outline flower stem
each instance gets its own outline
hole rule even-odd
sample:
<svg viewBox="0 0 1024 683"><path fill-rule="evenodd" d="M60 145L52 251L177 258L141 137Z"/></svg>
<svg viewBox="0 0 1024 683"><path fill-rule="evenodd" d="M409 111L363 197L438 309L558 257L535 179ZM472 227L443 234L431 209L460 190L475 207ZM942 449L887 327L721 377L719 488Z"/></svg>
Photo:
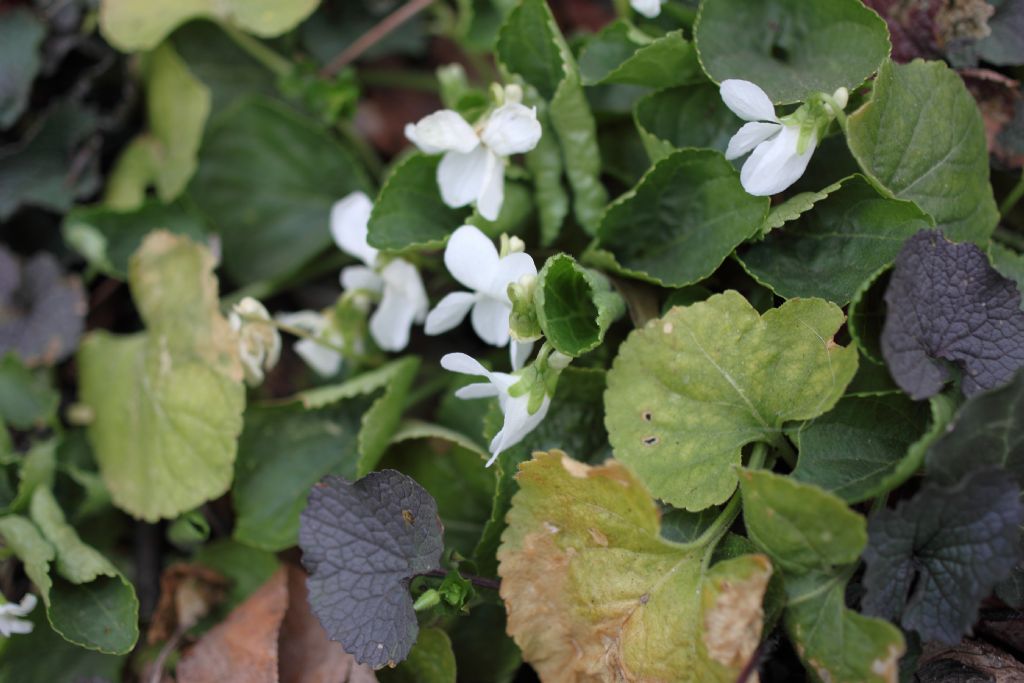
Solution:
<svg viewBox="0 0 1024 683"><path fill-rule="evenodd" d="M500 587L501 583L500 579L493 579L476 575L459 572L459 575L473 585L480 588L485 588L497 591ZM427 577L444 579L449 573L442 569L434 569L427 572L416 575Z"/></svg>
<svg viewBox="0 0 1024 683"><path fill-rule="evenodd" d="M1021 175L1016 184L1004 198L1000 205L999 209L1001 217L1006 217L1022 197L1024 197L1024 170Z"/></svg>
<svg viewBox="0 0 1024 683"><path fill-rule="evenodd" d="M226 23L222 23L221 28L236 45L250 56L278 77L287 76L292 70L292 62L278 53L259 40Z"/></svg>
<svg viewBox="0 0 1024 683"><path fill-rule="evenodd" d="M432 4L433 0L410 0L379 22L326 64L318 73L323 77L328 78L333 76L358 58L364 53L417 14Z"/></svg>

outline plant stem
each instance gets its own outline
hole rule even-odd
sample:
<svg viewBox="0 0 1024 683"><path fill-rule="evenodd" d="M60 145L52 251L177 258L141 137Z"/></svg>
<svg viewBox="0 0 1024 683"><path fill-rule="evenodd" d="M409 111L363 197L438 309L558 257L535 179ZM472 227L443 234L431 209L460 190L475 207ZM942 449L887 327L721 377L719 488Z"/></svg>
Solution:
<svg viewBox="0 0 1024 683"><path fill-rule="evenodd" d="M429 6L434 0L410 0L386 17L328 62L319 72L322 77L329 78L336 74L407 21Z"/></svg>
<svg viewBox="0 0 1024 683"><path fill-rule="evenodd" d="M221 27L231 40L240 48L279 78L285 76L292 71L292 62L281 55L259 40L224 22Z"/></svg>
<svg viewBox="0 0 1024 683"><path fill-rule="evenodd" d="M476 575L459 572L461 577L477 587L490 589L495 591L499 590L501 583L500 579L494 579L483 577ZM445 578L449 573L442 569L435 569L417 576L422 576L436 578Z"/></svg>
<svg viewBox="0 0 1024 683"><path fill-rule="evenodd" d="M1016 184L1004 198L1000 205L999 210L1001 217L1007 216L1024 194L1024 171L1022 171L1021 176Z"/></svg>

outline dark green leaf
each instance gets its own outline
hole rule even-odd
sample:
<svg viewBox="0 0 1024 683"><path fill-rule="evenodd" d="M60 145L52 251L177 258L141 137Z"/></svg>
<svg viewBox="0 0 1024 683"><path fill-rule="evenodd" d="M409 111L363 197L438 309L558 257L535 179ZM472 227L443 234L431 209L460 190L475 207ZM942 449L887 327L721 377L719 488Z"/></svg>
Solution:
<svg viewBox="0 0 1024 683"><path fill-rule="evenodd" d="M400 250L416 247L420 248L439 247L454 230L463 222L467 212L464 208L453 209L444 204L439 192L436 177L437 169L441 157L413 154L394 167L384 184L374 205L368 228L368 242L379 249Z"/></svg>
<svg viewBox="0 0 1024 683"><path fill-rule="evenodd" d="M723 103L716 86L709 84L698 84L659 91L649 95L637 102L634 117L649 157L655 162L679 149L691 147L712 149L725 153L729 141L741 124L738 119Z"/></svg>
<svg viewBox="0 0 1024 683"><path fill-rule="evenodd" d="M426 628L421 630L415 644L409 653L408 658L393 669L384 669L375 675L383 683L456 683L456 662L452 647L452 642L447 633L439 628Z"/></svg>
<svg viewBox="0 0 1024 683"><path fill-rule="evenodd" d="M55 419L60 397L45 378L27 369L13 352L0 358L0 420L16 428L25 430L51 422Z"/></svg>
<svg viewBox="0 0 1024 683"><path fill-rule="evenodd" d="M884 510L872 516L869 526L870 541L864 555L868 567L863 580L867 590L863 603L865 612L891 619L898 618L905 629L917 631L924 640L935 640L952 645L957 643L974 622L980 602L998 582L1008 577L1018 560L1020 525L1024 519L1018 484L999 470L978 470L948 488L929 483L913 498L892 510Z"/></svg>
<svg viewBox="0 0 1024 683"><path fill-rule="evenodd" d="M885 295L887 313L881 339L883 355L895 380L912 398L919 399L936 394L951 377L949 363L963 370L963 392L968 396L1006 384L1024 363L1024 313L1021 309L1021 296L1013 282L1001 276L991 267L985 254L973 244L953 244L936 231L922 231L907 241L898 258Z"/></svg>
<svg viewBox="0 0 1024 683"><path fill-rule="evenodd" d="M695 283L709 276L739 244L759 231L767 214L769 202L766 197L753 197L743 190L736 170L716 151L687 149L678 151L660 161L641 179L640 183L609 206L598 231L598 252L593 255L594 262L632 277L667 286L682 286Z"/></svg>
<svg viewBox="0 0 1024 683"><path fill-rule="evenodd" d="M338 641L359 662L377 668L398 663L407 657L419 631L408 588L409 578L438 568L443 547L442 529L435 502L414 480L392 469L372 473L353 483L337 476L328 476L311 489L308 506L302 513L299 540L303 553L303 563L309 571L309 603L331 639Z"/></svg>
<svg viewBox="0 0 1024 683"><path fill-rule="evenodd" d="M929 420L929 409L926 403L912 401L902 394L889 394L881 396L844 397L833 410L801 426L795 435L799 453L798 466L791 475L797 480L814 484L850 503L860 502L880 493L880 485L890 477L911 446L924 432Z"/></svg>
<svg viewBox="0 0 1024 683"><path fill-rule="evenodd" d="M81 683L85 681L119 681L125 660L123 656L107 655L70 644L54 631L47 622L43 610L37 609L28 618L35 624L32 633L11 638L5 642L0 658L0 683L23 683L32 682L61 683Z"/></svg>
<svg viewBox="0 0 1024 683"><path fill-rule="evenodd" d="M881 337L886 316L885 293L888 287L891 269L887 267L874 274L854 293L848 308L849 321L848 326L851 335L863 355L875 364L884 367L884 358L881 345Z"/></svg>
<svg viewBox="0 0 1024 683"><path fill-rule="evenodd" d="M608 25L588 42L579 58L579 68L584 85L610 84L630 84L659 89L703 81L704 77L693 47L683 36L681 31L674 31L654 40L621 19Z"/></svg>
<svg viewBox="0 0 1024 683"><path fill-rule="evenodd" d="M224 268L237 282L244 283L290 274L332 243L329 228L329 213L333 202L356 190L368 190L367 178L355 158L320 127L283 106L265 99L246 99L212 120L201 150L199 168L189 187L189 193L223 239Z"/></svg>
<svg viewBox="0 0 1024 683"><path fill-rule="evenodd" d="M46 28L27 8L16 7L0 15L0 61L3 65L3 75L0 79L0 130L8 128L16 122L27 104L33 82L40 68L40 60L39 49L45 36Z"/></svg>
<svg viewBox="0 0 1024 683"><path fill-rule="evenodd" d="M241 603L272 577L280 565L273 553L246 546L231 539L223 538L201 546L192 559L194 563L213 569L231 581L225 601L219 608L225 615L236 606Z"/></svg>
<svg viewBox="0 0 1024 683"><path fill-rule="evenodd" d="M986 244L999 218L989 181L989 162L983 123L975 101L958 75L943 63L916 61L905 65L885 63L875 82L872 99L848 118L848 145L864 172L896 197L913 201L934 218L939 229L951 239Z"/></svg>
<svg viewBox="0 0 1024 683"><path fill-rule="evenodd" d="M696 46L703 66L713 80L742 79L757 83L776 104L801 101L814 92L831 93L839 87L853 89L874 73L889 54L888 32L884 21L858 0L831 0L827 2L807 2L803 0L764 0L760 2L741 0L704 0L694 30Z"/></svg>
<svg viewBox="0 0 1024 683"><path fill-rule="evenodd" d="M1002 468L1024 486L1024 370L1017 373L1013 381L1003 387L973 396L958 411L949 430L929 448L927 455L927 472L938 481L948 485L955 484L976 469L992 466Z"/></svg>
<svg viewBox="0 0 1024 683"><path fill-rule="evenodd" d="M802 297L821 297L841 305L848 303L861 285L894 260L905 240L920 230L931 228L931 219L912 203L883 197L861 176L854 176L826 190L827 194L798 216L770 233L765 240L741 252L740 258L748 272L783 298Z"/></svg>

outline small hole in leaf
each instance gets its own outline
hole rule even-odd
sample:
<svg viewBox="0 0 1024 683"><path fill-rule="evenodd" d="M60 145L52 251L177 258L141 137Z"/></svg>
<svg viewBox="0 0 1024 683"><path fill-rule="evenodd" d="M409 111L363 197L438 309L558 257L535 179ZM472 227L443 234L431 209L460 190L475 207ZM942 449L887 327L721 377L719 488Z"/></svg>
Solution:
<svg viewBox="0 0 1024 683"><path fill-rule="evenodd" d="M651 422L652 420L652 416L651 412L647 411L645 411L642 415L643 419L647 422Z"/></svg>
<svg viewBox="0 0 1024 683"><path fill-rule="evenodd" d="M650 436L643 439L643 443L648 446L656 445L659 441L658 437L654 436Z"/></svg>
<svg viewBox="0 0 1024 683"><path fill-rule="evenodd" d="M785 63L789 63L789 52L784 48L778 45L773 45L771 49L771 54L772 58L778 61Z"/></svg>

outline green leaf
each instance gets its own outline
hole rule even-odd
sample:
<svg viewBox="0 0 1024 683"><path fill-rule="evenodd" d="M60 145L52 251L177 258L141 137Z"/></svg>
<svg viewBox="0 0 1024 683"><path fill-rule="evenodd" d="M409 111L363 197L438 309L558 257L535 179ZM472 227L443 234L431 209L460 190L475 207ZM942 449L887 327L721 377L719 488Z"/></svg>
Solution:
<svg viewBox="0 0 1024 683"><path fill-rule="evenodd" d="M93 134L98 126L98 118L92 110L68 100L56 105L43 121L29 129L20 142L0 148L0 221L5 221L22 205L34 206L58 213L65 213L77 199L82 199L96 192L100 185L98 156L84 156L84 163L77 160L80 149Z"/></svg>
<svg viewBox="0 0 1024 683"><path fill-rule="evenodd" d="M798 467L792 473L793 479L816 485L850 503L856 503L882 493L881 485L889 479L910 448L924 433L929 423L930 412L927 403L913 401L901 393L878 396L844 397L831 411L800 426L794 437L799 451Z"/></svg>
<svg viewBox="0 0 1024 683"><path fill-rule="evenodd" d="M831 93L841 86L852 90L874 73L889 54L890 47L886 23L858 0L831 0L827 3L807 2L803 0L769 0L753 3L742 0L704 0L694 30L696 47L704 69L716 83L731 78L751 81L761 87L776 104L804 101L810 94L818 92Z"/></svg>
<svg viewBox="0 0 1024 683"><path fill-rule="evenodd" d="M997 468L977 470L948 487L928 483L911 499L891 510L884 509L873 515L869 523L870 543L864 554L867 567L864 577L865 594L863 608L866 613L898 620L905 629L917 631L924 641L938 641L949 646L958 643L974 622L982 599L989 595L997 583L1009 577L1019 558L1020 525L1024 519L1018 484Z"/></svg>
<svg viewBox="0 0 1024 683"><path fill-rule="evenodd" d="M988 255L993 266L1001 275L1014 281L1020 291L1024 291L1024 256L993 241L988 244ZM1024 297L1022 297L1021 306L1024 309Z"/></svg>
<svg viewBox="0 0 1024 683"><path fill-rule="evenodd" d="M202 218L182 203L164 204L157 200L148 200L135 210L121 211L100 205L75 207L65 217L62 226L62 233L66 242L86 258L90 266L109 276L123 280L127 278L129 258L138 248L147 234L156 228L164 229L176 234L185 235L196 241L206 239L206 228Z"/></svg>
<svg viewBox="0 0 1024 683"><path fill-rule="evenodd" d="M850 334L862 354L874 364L886 367L881 346L881 336L886 316L886 306L884 296L889 284L891 268L886 266L866 280L862 284L852 296L848 310L849 319L848 326Z"/></svg>
<svg viewBox="0 0 1024 683"><path fill-rule="evenodd" d="M326 474L336 474L355 479L358 447L359 418L369 403L366 399L352 398L318 409L306 409L300 404L252 406L245 412L245 426L239 439L232 494L237 519L234 530L234 539L254 547L271 551L281 551L296 544L299 526L299 515L305 506L309 489Z"/></svg>
<svg viewBox="0 0 1024 683"><path fill-rule="evenodd" d="M600 179L601 161L597 144L596 125L583 91L579 72L574 59L546 3L542 0L523 0L508 16L500 31L497 46L497 56L507 71L520 76L549 102L549 115L553 129L544 129L545 136L554 133L560 144L566 172L573 194L573 211L578 222L590 235L596 230L607 196Z"/></svg>
<svg viewBox="0 0 1024 683"><path fill-rule="evenodd" d="M368 190L368 181L357 160L319 125L300 116L284 106L262 98L241 100L211 121L201 151L199 168L189 188L189 194L223 239L224 268L239 284L291 274L332 243L329 230L329 214L332 203L355 190Z"/></svg>
<svg viewBox="0 0 1024 683"><path fill-rule="evenodd" d="M125 661L123 656L107 655L73 645L66 641L49 626L42 610L36 609L28 618L35 624L32 633L7 639L0 654L0 683L24 683L28 681L44 681L48 683L78 683L89 680L100 680L113 681L120 680Z"/></svg>
<svg viewBox="0 0 1024 683"><path fill-rule="evenodd" d="M38 589L45 600L49 600L49 594L52 587L52 581L49 574L50 564L56 557L56 553L52 545L44 538L39 530L28 518L17 515L0 516L0 533L7 548L11 551L22 561L26 575Z"/></svg>
<svg viewBox="0 0 1024 683"><path fill-rule="evenodd" d="M950 239L985 245L998 220L998 213L989 182L989 161L983 123L975 102L958 74L941 62L916 61L903 65L886 62L875 82L872 99L848 118L848 145L865 174L898 198L913 201L934 218L938 228Z"/></svg>
<svg viewBox="0 0 1024 683"><path fill-rule="evenodd" d="M518 466L529 459L532 452L564 448L588 462L601 462L611 455L604 423L604 407L601 398L606 386L604 371L570 366L560 375L548 413L543 421L518 444L502 453L494 465L497 482L491 507L491 513L473 555L479 571L485 576L494 576L497 570L496 553L512 498L519 487L515 478ZM500 429L503 417L495 404L486 419L488 436L493 436Z"/></svg>
<svg viewBox="0 0 1024 683"><path fill-rule="evenodd" d="M766 197L753 197L743 190L737 173L719 152L688 149L676 152L658 162L641 180L637 186L613 202L605 213L598 232L597 250L590 253L587 258L596 265L633 277L664 286L682 286L695 283L709 276L739 244L759 231L767 214L769 202Z"/></svg>
<svg viewBox="0 0 1024 683"><path fill-rule="evenodd" d="M709 148L724 153L731 138L741 125L735 115L724 105L716 86L709 84L702 83L654 92L637 102L634 112L634 119L644 145L651 160L656 162L682 148Z"/></svg>
<svg viewBox="0 0 1024 683"><path fill-rule="evenodd" d="M745 470L740 475L744 519L750 539L771 558L773 564L783 575L787 597L784 625L803 662L819 679L843 683L890 683L897 680L898 661L906 649L903 638L898 628L882 620L864 617L845 607L845 586L867 541L865 519L848 508L841 499L816 487L764 471Z"/></svg>
<svg viewBox="0 0 1024 683"><path fill-rule="evenodd" d="M467 212L465 208L453 209L444 204L439 192L436 177L440 156L434 155L413 154L394 167L384 184L374 205L368 225L368 242L379 249L400 250L411 248L430 248L442 246L447 238L465 219Z"/></svg>
<svg viewBox="0 0 1024 683"><path fill-rule="evenodd" d="M824 191L828 195L815 201L812 208L802 211L796 219L783 224L782 229L771 232L765 240L740 253L739 258L748 272L783 298L818 297L843 305L849 302L861 285L871 279L873 274L893 262L904 241L920 230L932 227L932 220L913 203L883 197L862 176L856 175Z"/></svg>
<svg viewBox="0 0 1024 683"><path fill-rule="evenodd" d="M508 612L508 630L542 680L574 680L586 678L585 668L600 660L609 679L666 680L685 682L734 681L760 640L763 594L772 570L765 557L753 554L714 566L708 575L701 565L714 546L710 539L684 546L661 538L657 507L642 483L617 461L591 468L558 451L537 454L519 469L520 490L515 495L499 553L502 596ZM729 599L720 600L725 582L731 583ZM731 637L722 633L725 623L735 628Z"/></svg>
<svg viewBox="0 0 1024 683"><path fill-rule="evenodd" d="M52 488L56 473L56 460L57 438L51 438L50 440L34 443L23 457L19 463L17 492L8 506L8 511L22 512L27 510L37 488Z"/></svg>
<svg viewBox="0 0 1024 683"><path fill-rule="evenodd" d="M102 0L99 16L100 29L105 39L118 49L125 52L153 49L177 27L195 18L204 18L221 21L262 37L274 37L292 29L315 10L321 0L301 0L285 3L268 0L156 0L140 4L131 0Z"/></svg>
<svg viewBox="0 0 1024 683"><path fill-rule="evenodd" d="M64 515L49 489L41 486L35 489L30 506L31 518L55 550L56 574L48 596L44 595L51 624L66 639L81 646L111 654L125 654L131 651L139 637L138 616L139 604L131 584L108 559L82 541L72 527L66 523Z"/></svg>
<svg viewBox="0 0 1024 683"><path fill-rule="evenodd" d="M562 180L564 165L561 148L555 136L542 134L537 146L524 156L525 165L533 177L534 193L539 215L541 242L543 246L548 246L558 238L569 210L569 198ZM547 102L533 95L530 91L524 101L527 105L536 107L538 121L544 131L552 130Z"/></svg>
<svg viewBox="0 0 1024 683"><path fill-rule="evenodd" d="M199 548L192 559L194 563L213 569L231 581L224 603L219 608L225 617L236 606L240 604L263 585L279 569L279 564L274 554L239 543L231 539L224 538L206 544Z"/></svg>
<svg viewBox="0 0 1024 683"><path fill-rule="evenodd" d="M184 238L160 231L149 235L130 263L130 286L138 309L147 326L147 332L121 337L101 331L91 334L82 345L78 355L81 400L96 412L87 433L114 504L134 515L150 521L174 517L224 493L230 485L245 396L236 338L219 311L216 279L212 273L214 258L207 250Z"/></svg>
<svg viewBox="0 0 1024 683"><path fill-rule="evenodd" d="M24 366L15 353L9 352L0 359L0 420L17 429L27 430L54 422L61 397L52 387L44 375L30 370Z"/></svg>
<svg viewBox="0 0 1024 683"><path fill-rule="evenodd" d="M839 307L818 299L794 299L761 315L736 291L728 291L687 307L677 307L632 333L619 350L605 391L606 422L615 456L631 467L659 499L694 512L727 500L736 486L735 466L740 464L742 447L750 442L776 442L786 421L815 418L836 404L857 369L856 349L837 345L832 338L845 320Z"/></svg>
<svg viewBox="0 0 1024 683"><path fill-rule="evenodd" d="M426 628L419 631L418 637L407 658L394 669L383 669L375 675L383 683L456 683L456 662L452 647L452 642L447 633L439 628Z"/></svg>
<svg viewBox="0 0 1024 683"><path fill-rule="evenodd" d="M579 58L579 67L583 84L587 86L601 84L630 84L659 89L703 81L704 77L693 47L683 36L682 31L674 31L654 40L621 19L609 24L599 33L588 41Z"/></svg>
<svg viewBox="0 0 1024 683"><path fill-rule="evenodd" d="M46 33L46 26L26 8L13 8L0 16L0 63L4 63L4 77L0 85L0 130L8 128L16 122L27 105L33 82L39 70L41 62L39 52Z"/></svg>
<svg viewBox="0 0 1024 683"><path fill-rule="evenodd" d="M558 254L548 259L539 273L534 292L534 303L539 323L544 335L556 350L572 357L577 357L597 347L601 342L610 324L625 312L625 306L621 297L612 290L610 282L600 273L583 268L568 254Z"/></svg>
<svg viewBox="0 0 1024 683"><path fill-rule="evenodd" d="M146 106L149 131L135 138L123 152L107 180L105 203L112 208L122 210L137 209L144 203L147 187L155 185L160 200L167 203L178 197L184 190L197 167L197 157L205 124L211 108L210 90L190 72L187 65L169 43L165 43L142 59L142 75L146 89Z"/></svg>
<svg viewBox="0 0 1024 683"><path fill-rule="evenodd" d="M928 474L940 483L951 485L966 478L973 470L990 466L1002 468L1009 475L1015 478L1019 485L1024 484L1024 372L1020 371L1010 383L1002 387L973 396L960 408L952 422L951 429L944 430L941 436L929 449L926 456Z"/></svg>

